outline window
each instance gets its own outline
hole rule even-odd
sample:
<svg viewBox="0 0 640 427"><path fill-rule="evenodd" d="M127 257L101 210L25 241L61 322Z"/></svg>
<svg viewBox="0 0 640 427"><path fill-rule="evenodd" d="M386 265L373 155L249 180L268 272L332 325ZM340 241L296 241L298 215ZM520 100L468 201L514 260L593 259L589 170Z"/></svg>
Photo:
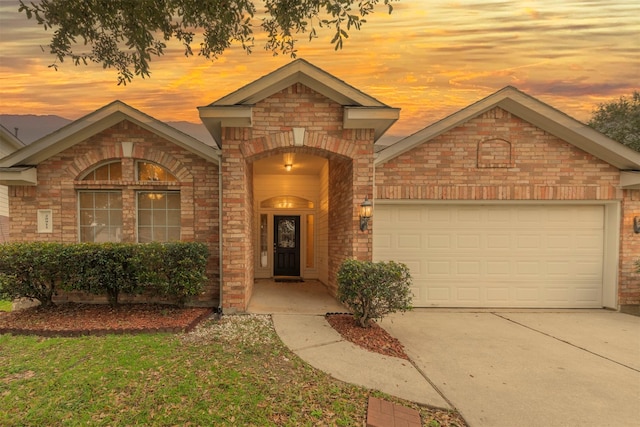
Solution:
<svg viewBox="0 0 640 427"><path fill-rule="evenodd" d="M162 242L175 241L180 240L180 226L181 222L180 195L179 191L142 191L137 193L138 209L138 242L143 243L154 241Z"/></svg>
<svg viewBox="0 0 640 427"><path fill-rule="evenodd" d="M80 191L79 196L80 241L85 242L120 242L122 238L122 196L120 191Z"/></svg>
<svg viewBox="0 0 640 427"><path fill-rule="evenodd" d="M122 162L118 161L105 164L94 169L87 174L83 179L85 181L97 181L95 180L113 181L122 180L122 168L121 163Z"/></svg>
<svg viewBox="0 0 640 427"><path fill-rule="evenodd" d="M139 181L152 181L173 182L177 181L176 177L168 171L162 167L158 165L152 163L140 161L137 164L137 176Z"/></svg>
<svg viewBox="0 0 640 427"><path fill-rule="evenodd" d="M269 199L263 200L260 204L260 208L292 209L310 209L314 208L314 203L311 201L300 197L294 196L277 196Z"/></svg>
<svg viewBox="0 0 640 427"><path fill-rule="evenodd" d="M79 241L84 242L119 242L124 239L129 240L137 233L137 240L142 243L155 241L160 242L179 241L181 237L181 201L179 187L173 183L178 181L176 176L161 166L150 162L123 159L100 164L79 179L78 186ZM138 181L133 183L123 177L133 177ZM123 224L129 227L123 231ZM135 214L137 218L129 218Z"/></svg>

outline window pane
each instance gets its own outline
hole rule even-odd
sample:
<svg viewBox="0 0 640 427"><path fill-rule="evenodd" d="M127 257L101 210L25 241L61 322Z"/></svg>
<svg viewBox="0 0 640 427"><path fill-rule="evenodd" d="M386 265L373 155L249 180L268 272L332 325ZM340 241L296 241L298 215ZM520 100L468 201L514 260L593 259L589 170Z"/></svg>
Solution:
<svg viewBox="0 0 640 427"><path fill-rule="evenodd" d="M94 170L95 174L94 179L97 180L109 180L109 164L102 166Z"/></svg>
<svg viewBox="0 0 640 427"><path fill-rule="evenodd" d="M174 226L180 227L181 223L181 218L180 211L167 211L167 217L166 221L168 226Z"/></svg>
<svg viewBox="0 0 640 427"><path fill-rule="evenodd" d="M145 243L152 242L152 228L150 227L139 227L138 232L138 241L141 243Z"/></svg>
<svg viewBox="0 0 640 427"><path fill-rule="evenodd" d="M169 209L180 210L180 194L178 193L169 193L167 196L167 208Z"/></svg>
<svg viewBox="0 0 640 427"><path fill-rule="evenodd" d="M158 241L163 242L173 240L179 240L180 236L181 215L180 206L180 193L176 191L167 191L157 192L137 192L138 204L138 242ZM175 209L169 209L168 206L175 206Z"/></svg>
<svg viewBox="0 0 640 427"><path fill-rule="evenodd" d="M149 198L149 193L139 193L138 198L138 208L141 209L151 209L152 204L150 203L152 202L150 196Z"/></svg>
<svg viewBox="0 0 640 427"><path fill-rule="evenodd" d="M306 242L307 246L306 251L306 268L314 268L315 252L315 244L314 240L315 232L315 228L314 215L309 214L311 215L307 215L307 237Z"/></svg>
<svg viewBox="0 0 640 427"><path fill-rule="evenodd" d="M161 166L146 162L137 162L138 181L161 181L170 182L177 181L176 177Z"/></svg>
<svg viewBox="0 0 640 427"><path fill-rule="evenodd" d="M122 179L122 166L120 161L115 161L115 162L104 164L95 168L85 175L83 179L88 181L93 180L108 180L113 181Z"/></svg>
<svg viewBox="0 0 640 427"><path fill-rule="evenodd" d="M167 241L166 236L166 228L153 227L153 241L159 242L163 242Z"/></svg>
<svg viewBox="0 0 640 427"><path fill-rule="evenodd" d="M79 202L80 240L84 242L116 242L121 241L122 231L122 197L120 191L104 191L98 192L84 191L78 193Z"/></svg>
<svg viewBox="0 0 640 427"><path fill-rule="evenodd" d="M109 207L109 200L110 196L109 193L103 192L97 192L92 194L94 194L94 208L97 209L108 209Z"/></svg>
<svg viewBox="0 0 640 427"><path fill-rule="evenodd" d="M152 219L154 227L158 227L162 226L163 227L167 225L166 219L167 213L165 210L154 210L152 214Z"/></svg>
<svg viewBox="0 0 640 427"><path fill-rule="evenodd" d="M122 208L122 198L120 193L109 193L109 208L113 210L118 209L116 210L121 210Z"/></svg>
<svg viewBox="0 0 640 427"><path fill-rule="evenodd" d="M180 239L180 228L178 227L170 227L167 229L168 231L167 241L179 241Z"/></svg>
<svg viewBox="0 0 640 427"><path fill-rule="evenodd" d="M80 208L83 209L92 208L94 204L94 200L93 197L94 193L84 192L80 193L79 194L80 204Z"/></svg>
<svg viewBox="0 0 640 427"><path fill-rule="evenodd" d="M110 180L122 180L122 166L121 162L114 162L116 163L111 163L109 164L110 168Z"/></svg>
<svg viewBox="0 0 640 427"><path fill-rule="evenodd" d="M150 226L153 224L152 221L152 211L148 210L139 210L138 213L138 224L141 226Z"/></svg>

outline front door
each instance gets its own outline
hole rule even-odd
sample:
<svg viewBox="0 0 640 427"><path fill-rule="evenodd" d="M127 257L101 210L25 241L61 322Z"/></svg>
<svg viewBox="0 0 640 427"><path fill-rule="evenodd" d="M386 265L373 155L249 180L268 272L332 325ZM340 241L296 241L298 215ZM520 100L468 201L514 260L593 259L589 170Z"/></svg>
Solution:
<svg viewBox="0 0 640 427"><path fill-rule="evenodd" d="M274 276L300 276L300 216L274 216Z"/></svg>

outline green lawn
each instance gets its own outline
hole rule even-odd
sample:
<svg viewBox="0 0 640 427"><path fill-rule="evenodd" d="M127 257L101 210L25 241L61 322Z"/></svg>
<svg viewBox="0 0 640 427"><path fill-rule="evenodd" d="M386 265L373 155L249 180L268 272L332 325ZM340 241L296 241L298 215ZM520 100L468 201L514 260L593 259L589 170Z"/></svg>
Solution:
<svg viewBox="0 0 640 427"><path fill-rule="evenodd" d="M12 309L12 303L13 302L9 301L0 300L0 311L11 311Z"/></svg>
<svg viewBox="0 0 640 427"><path fill-rule="evenodd" d="M275 333L268 316L229 316L218 322L210 322L190 334L176 335L163 334L115 335L96 337L60 338L22 337L0 335L0 419L0 425L163 425L230 425L256 426L279 425L332 425L343 426L362 425L366 415L366 402L371 391L337 381L305 364L284 346ZM449 422L453 414L433 412L413 405L423 413L424 426L463 425ZM374 396L385 396L375 391ZM403 404L412 404L392 399Z"/></svg>

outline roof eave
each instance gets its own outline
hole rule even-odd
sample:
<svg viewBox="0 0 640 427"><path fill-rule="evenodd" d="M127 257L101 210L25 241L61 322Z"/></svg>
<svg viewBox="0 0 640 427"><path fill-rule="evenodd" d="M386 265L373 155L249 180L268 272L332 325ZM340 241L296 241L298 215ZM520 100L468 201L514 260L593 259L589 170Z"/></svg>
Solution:
<svg viewBox="0 0 640 427"><path fill-rule="evenodd" d="M515 115L547 132L608 163L621 170L640 170L640 153L633 150L613 140L584 124L530 96L514 88L509 86L421 130L381 151L375 161L376 165L382 164L438 136L495 107L499 107Z"/></svg>
<svg viewBox="0 0 640 427"><path fill-rule="evenodd" d="M218 150L151 117L119 101L116 101L40 139L0 160L0 167L9 167L19 165L35 165L104 130L124 120L128 120L137 125L168 140L177 145L207 160L218 163Z"/></svg>
<svg viewBox="0 0 640 427"><path fill-rule="evenodd" d="M210 106L198 107L199 113L201 120L214 139L218 147L221 147L222 128L227 127L252 127L253 105L247 105L217 106L211 105Z"/></svg>
<svg viewBox="0 0 640 427"><path fill-rule="evenodd" d="M399 118L400 108L382 107L355 107L347 106L344 108L343 123L344 129L374 129L374 142L378 140Z"/></svg>
<svg viewBox="0 0 640 427"><path fill-rule="evenodd" d="M0 170L0 185L13 186L33 186L37 185L37 169L34 167L21 167L16 169L6 168Z"/></svg>

